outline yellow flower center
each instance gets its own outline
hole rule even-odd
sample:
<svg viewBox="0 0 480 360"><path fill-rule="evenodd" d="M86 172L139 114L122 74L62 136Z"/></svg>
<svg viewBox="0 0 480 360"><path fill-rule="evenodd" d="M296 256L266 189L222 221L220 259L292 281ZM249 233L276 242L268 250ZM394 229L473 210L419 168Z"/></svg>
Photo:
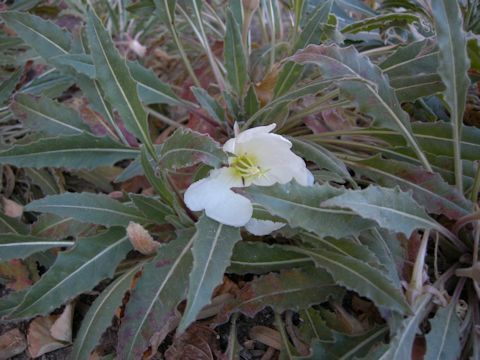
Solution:
<svg viewBox="0 0 480 360"><path fill-rule="evenodd" d="M232 158L230 165L234 170L238 176L242 177L242 179L251 179L259 177L265 174L267 172L261 169L257 164L257 160L256 160L255 156L244 153L245 154L238 155Z"/></svg>

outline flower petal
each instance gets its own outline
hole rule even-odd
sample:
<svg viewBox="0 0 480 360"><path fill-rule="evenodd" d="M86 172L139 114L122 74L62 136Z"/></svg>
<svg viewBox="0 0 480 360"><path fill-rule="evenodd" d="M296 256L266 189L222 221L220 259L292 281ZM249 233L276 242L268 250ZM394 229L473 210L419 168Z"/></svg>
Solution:
<svg viewBox="0 0 480 360"><path fill-rule="evenodd" d="M253 212L253 208L251 203L247 198L235 193L230 189L233 187L243 187L241 179L235 177L230 168L220 168L222 169L213 170L207 178L198 181L192 184L186 191L184 195L184 200L187 207L193 211L205 210L207 216L223 224L237 227L244 226L250 219Z"/></svg>
<svg viewBox="0 0 480 360"><path fill-rule="evenodd" d="M238 144L246 142L255 137L262 134L267 134L271 132L276 126L276 124L271 124L267 126L261 126L248 129L240 133L234 138L230 139L224 144L223 149L226 152L238 154ZM285 140L287 140L278 135L275 135Z"/></svg>
<svg viewBox="0 0 480 360"><path fill-rule="evenodd" d="M262 236L267 235L281 228L287 224L279 222L275 222L268 220L263 220L251 218L249 222L245 225L245 229L252 234L256 236Z"/></svg>

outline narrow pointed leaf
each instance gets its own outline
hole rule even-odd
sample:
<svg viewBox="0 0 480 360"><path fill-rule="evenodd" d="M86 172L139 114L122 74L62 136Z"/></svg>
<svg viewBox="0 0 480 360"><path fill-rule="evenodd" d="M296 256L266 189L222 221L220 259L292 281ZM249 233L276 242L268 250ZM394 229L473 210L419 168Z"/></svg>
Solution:
<svg viewBox="0 0 480 360"><path fill-rule="evenodd" d="M175 106L185 106L183 101L175 94L168 84L161 81L153 71L144 67L136 62L128 62L127 65L131 73L131 75L138 85L138 94L142 102L146 104L156 104L163 103Z"/></svg>
<svg viewBox="0 0 480 360"><path fill-rule="evenodd" d="M131 287L133 278L142 267L136 266L123 274L108 286L93 303L83 319L70 354L70 359L75 360L88 360L91 353L98 344L103 333L109 327L118 307L122 305L122 300L125 294Z"/></svg>
<svg viewBox="0 0 480 360"><path fill-rule="evenodd" d="M149 134L147 119L147 115L139 99L137 89L136 83L131 76L126 64L125 59L121 58L110 37L98 18L95 14L89 12L87 24L87 33L92 56L95 66L97 78L107 98L114 108L116 108L124 121L127 128L142 141L152 156L156 156Z"/></svg>
<svg viewBox="0 0 480 360"><path fill-rule="evenodd" d="M226 269L230 263L230 260L234 246L241 238L239 229L222 224L210 219L204 215L197 224L192 251L194 260L193 266L189 278L189 286L187 298L187 305L178 329L179 334L184 332L191 323L195 321L197 316L203 307L210 304L212 294L216 286L221 284Z"/></svg>
<svg viewBox="0 0 480 360"><path fill-rule="evenodd" d="M226 154L221 150L220 145L208 136L186 129L177 129L175 133L166 140L160 152L160 163L163 169L174 169L191 166L200 163L204 163L214 167L218 167L227 161Z"/></svg>
<svg viewBox="0 0 480 360"><path fill-rule="evenodd" d="M34 168L49 167L63 167L75 169L89 169L105 165L112 165L118 161L133 158L138 155L138 150L132 149L118 143L106 137L101 138L85 133L84 134L49 138L43 138L32 143L23 145L15 145L9 149L0 152L0 164L10 164L19 167L30 167Z"/></svg>
<svg viewBox="0 0 480 360"><path fill-rule="evenodd" d="M192 86L190 89L203 109L205 109L212 118L220 124L226 123L225 111L216 100L209 95L207 91L202 88Z"/></svg>
<svg viewBox="0 0 480 360"><path fill-rule="evenodd" d="M438 229L440 225L430 218L421 206L413 200L411 193L401 192L398 188L392 189L371 186L363 190L348 190L343 194L328 200L322 203L323 206L334 206L351 209L361 216L375 221L383 228L402 233L409 237L414 230L419 229Z"/></svg>
<svg viewBox="0 0 480 360"><path fill-rule="evenodd" d="M0 261L6 261L12 259L22 259L36 252L43 251L51 248L60 247L70 247L75 243L71 241L54 241L39 237L25 235L11 234L0 234Z"/></svg>
<svg viewBox="0 0 480 360"><path fill-rule="evenodd" d="M55 56L66 54L70 51L71 35L50 21L45 20L37 16L24 12L9 11L1 13L0 17L6 22L9 27L13 28L20 37L40 55L46 59Z"/></svg>
<svg viewBox="0 0 480 360"><path fill-rule="evenodd" d="M358 294L369 298L376 304L393 310L402 314L410 311L409 307L400 289L394 286L389 278L386 277L381 270L373 267L362 261L349 256L345 256L331 251L320 249L304 249L293 247L289 247L292 251L296 251L302 254L310 256L315 262L317 266L327 270L337 283L357 292Z"/></svg>
<svg viewBox="0 0 480 360"><path fill-rule="evenodd" d="M308 256L300 254L284 249L282 245L275 244L271 245L261 242L249 242L243 241L236 244L233 251L230 267L226 271L230 273L241 274L258 274L290 268L311 266L312 262Z"/></svg>
<svg viewBox="0 0 480 360"><path fill-rule="evenodd" d="M461 335L460 328L461 322L456 313L457 307L457 303L452 301L447 307L443 307L438 310L435 315L430 321L431 328L430 332L426 335L426 344L427 350L425 356L425 360L446 360L456 358L461 352L461 345L460 341Z"/></svg>
<svg viewBox="0 0 480 360"><path fill-rule="evenodd" d="M184 299L188 285L188 277L192 264L192 256L191 249L193 242L193 231L187 230L180 233L178 238L165 245L161 246L157 251L157 256L143 268L142 274L130 299L118 335L117 357L121 360L137 359L141 358L144 352L149 347L151 337L162 330L168 320L174 313L177 305Z"/></svg>
<svg viewBox="0 0 480 360"><path fill-rule="evenodd" d="M26 128L36 131L41 131L48 135L77 135L89 130L88 126L84 123L78 112L44 96L36 97L26 94L18 94L15 98L11 106L13 111Z"/></svg>
<svg viewBox="0 0 480 360"><path fill-rule="evenodd" d="M353 212L344 210L321 207L320 204L328 199L332 198L343 193L343 190L337 189L327 185L316 185L309 187L302 186L295 182L293 182L283 185L278 184L270 187L262 187L252 186L238 190L238 192L248 197L254 202L260 204L272 214L286 219L291 227L299 227L322 236L344 237L350 235L358 234L363 231L374 226L374 222L367 220L366 222Z"/></svg>
<svg viewBox="0 0 480 360"><path fill-rule="evenodd" d="M242 98L248 74L247 73L247 65L245 55L245 51L243 47L241 31L239 26L230 8L228 8L226 15L226 30L224 42L224 54L227 78L232 88L239 98Z"/></svg>
<svg viewBox="0 0 480 360"><path fill-rule="evenodd" d="M360 174L367 176L373 180L379 185L387 187L399 186L402 190L407 191L411 190L414 199L420 204L424 204L426 210L430 213L445 215L451 219L457 219L470 213L473 205L455 188L444 181L439 174L427 172L423 167L415 166L404 162L396 161L391 159L385 160L380 157L376 157L348 164Z"/></svg>
<svg viewBox="0 0 480 360"><path fill-rule="evenodd" d="M135 208L129 207L103 194L81 193L64 193L64 194L48 196L42 199L33 201L25 207L25 211L33 211L54 214L65 217L70 217L81 222L110 226L122 226L126 227L130 221L141 223L146 223L150 221L146 217Z"/></svg>
<svg viewBox="0 0 480 360"><path fill-rule="evenodd" d="M444 96L450 110L451 123L453 130L453 145L455 157L455 167L456 183L460 190L463 189L461 153L460 145L461 137L461 130L463 123L463 118L468 88L470 84L468 76L468 72L470 65L467 49L466 35L463 29L462 13L458 2L446 0L438 0L432 2L432 14L434 18L439 50L438 66L438 71L445 85Z"/></svg>
<svg viewBox="0 0 480 360"><path fill-rule="evenodd" d="M118 264L132 248L130 242L123 229L115 228L95 236L80 239L74 248L69 251L60 253L54 265L30 289L21 303L9 317L13 319L20 319L48 313L77 295L92 288L105 278L112 277Z"/></svg>

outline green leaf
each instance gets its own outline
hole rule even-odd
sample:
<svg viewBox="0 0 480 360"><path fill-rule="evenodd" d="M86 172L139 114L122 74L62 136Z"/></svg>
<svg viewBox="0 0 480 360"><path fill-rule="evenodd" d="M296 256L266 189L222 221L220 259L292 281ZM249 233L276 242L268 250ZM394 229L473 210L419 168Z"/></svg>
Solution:
<svg viewBox="0 0 480 360"><path fill-rule="evenodd" d="M29 231L28 226L17 220L18 219L11 218L0 212L0 234L7 233L19 234L26 235Z"/></svg>
<svg viewBox="0 0 480 360"><path fill-rule="evenodd" d="M44 195L52 195L57 194L62 192L58 183L59 182L58 178L46 169L42 169L24 168L25 173L30 180L31 180L32 184L36 185L40 188Z"/></svg>
<svg viewBox="0 0 480 360"><path fill-rule="evenodd" d="M169 215L173 215L172 210L167 205L163 203L158 199L137 194L129 194L130 199L131 199L136 207L149 219L153 222L160 224L165 224L165 217Z"/></svg>
<svg viewBox="0 0 480 360"><path fill-rule="evenodd" d="M302 186L295 182L293 182L283 185L277 184L270 187L262 187L252 186L238 190L238 192L249 198L254 202L261 205L272 214L286 219L291 227L299 227L315 233L320 236L331 236L340 238L345 236L358 234L366 229L374 227L374 222L363 220L353 212L343 210L321 207L320 204L327 200L343 193L343 190L331 187L330 185L316 185L309 187Z"/></svg>
<svg viewBox="0 0 480 360"><path fill-rule="evenodd" d="M338 298L344 295L345 290L336 285L331 276L323 270L313 268L306 268L304 269L289 269L280 271L280 273L270 273L247 283L240 291L236 297L231 303L227 303L223 310L219 314L217 320L227 321L231 314L238 311L251 318L267 306L272 307L278 314L290 309L297 311L301 309L306 309L315 304L319 304L324 302L331 298Z"/></svg>
<svg viewBox="0 0 480 360"><path fill-rule="evenodd" d="M255 87L251 85L248 90L246 95L244 99L244 110L246 114L247 117L250 117L257 112L260 108L260 104L256 94Z"/></svg>
<svg viewBox="0 0 480 360"><path fill-rule="evenodd" d="M161 177L157 176L156 169L153 168L152 165L156 165L155 161L149 156L144 148L142 148L140 158L141 165L144 173L149 182L162 199L169 204L173 204L174 198L172 192L167 184L164 176Z"/></svg>
<svg viewBox="0 0 480 360"><path fill-rule="evenodd" d="M312 264L311 259L307 256L303 255L284 249L282 245L275 244L271 245L261 242L250 242L242 241L235 245L231 259L230 267L227 270L228 273L243 274L259 274L296 267L305 267Z"/></svg>
<svg viewBox="0 0 480 360"><path fill-rule="evenodd" d="M429 213L445 215L451 219L457 219L470 213L472 208L473 204L468 200L456 189L444 181L439 174L428 172L422 167L412 165L405 162L396 161L391 159L387 160L382 159L379 155L368 159L348 163L360 175L367 176L380 186L393 187L398 186L404 191L412 190L413 197L419 204L423 204Z"/></svg>
<svg viewBox="0 0 480 360"><path fill-rule="evenodd" d="M138 94L142 102L146 104L168 104L174 106L185 106L185 104L173 91L169 85L161 81L153 71L144 67L137 62L128 62L127 65L131 73L131 75L138 85Z"/></svg>
<svg viewBox="0 0 480 360"><path fill-rule="evenodd" d="M112 276L118 264L132 248L130 242L123 229L115 228L95 236L80 239L72 250L60 253L54 265L30 289L23 300L13 313L9 314L9 319L19 319L32 317L41 314L47 314L57 307L84 291L90 290L102 280Z"/></svg>
<svg viewBox="0 0 480 360"><path fill-rule="evenodd" d="M89 169L105 165L112 165L118 161L133 158L138 155L138 150L132 149L118 143L106 137L101 138L85 133L78 135L64 136L52 138L42 138L33 143L22 145L16 145L4 151L0 152L0 164L10 164L19 167L30 167L34 168L49 167L63 167L77 169Z"/></svg>
<svg viewBox="0 0 480 360"><path fill-rule="evenodd" d="M337 158L331 153L327 150L321 146L315 143L305 140L298 138L292 137L287 138L292 142L293 146L292 148L294 152L299 154L307 160L314 162L318 167L329 170L339 175L344 178L349 179L351 178L347 168L344 163Z"/></svg>
<svg viewBox="0 0 480 360"><path fill-rule="evenodd" d="M244 88L245 90L245 84L248 78L247 69L247 62L245 56L245 50L243 47L241 30L230 8L227 8L226 15L226 29L224 43L224 55L227 78L231 86L240 99L243 98Z"/></svg>
<svg viewBox="0 0 480 360"><path fill-rule="evenodd" d="M373 64L367 56L361 54L352 46L345 48L341 48L335 45L327 46L319 46L311 45L290 58L295 61L304 64L313 64L318 66L324 78L329 79L341 78L337 82L343 94L348 98L356 102L360 111L373 117L377 125L399 131L413 149L426 168L430 170L429 163L412 133L410 125L410 119L407 113L403 111L393 89L390 85L387 78L382 72L379 67Z"/></svg>
<svg viewBox="0 0 480 360"><path fill-rule="evenodd" d="M414 230L419 229L439 229L441 226L428 216L423 207L413 200L411 193L402 192L399 188L390 189L374 186L370 186L362 190L349 190L338 196L330 199L322 203L323 206L333 206L351 209L364 218L374 220L383 228L402 233L409 237Z"/></svg>
<svg viewBox="0 0 480 360"><path fill-rule="evenodd" d="M90 12L88 16L87 27L87 33L92 56L95 66L97 78L108 100L118 111L125 123L126 128L139 138L144 144L152 156L157 157L149 135L147 119L147 115L139 99L136 84L131 76L124 59L120 55L114 45L108 33L103 26L98 18L94 13Z"/></svg>
<svg viewBox="0 0 480 360"><path fill-rule="evenodd" d="M14 310L22 301L29 289L28 288L23 290L11 293L0 298L0 318L2 318L10 313L14 311Z"/></svg>
<svg viewBox="0 0 480 360"><path fill-rule="evenodd" d="M44 96L36 97L26 94L17 94L11 106L12 110L21 121L26 128L36 131L40 131L50 135L77 135L89 130L88 126L84 123L78 112L68 107L50 99Z"/></svg>
<svg viewBox="0 0 480 360"><path fill-rule="evenodd" d="M432 14L435 21L435 25L439 50L438 66L438 71L445 85L444 97L449 107L451 123L453 130L453 144L455 163L455 174L456 184L460 191L463 189L461 153L461 132L468 88L470 84L468 76L468 72L470 64L467 52L467 48L466 35L463 29L462 13L458 2L446 0L438 0L432 2Z"/></svg>
<svg viewBox="0 0 480 360"><path fill-rule="evenodd" d="M423 296L415 308L415 311L413 315L403 320L395 335L390 341L387 352L379 359L383 360L410 360L411 358L413 344L420 324L426 314L424 311L427 306L430 302L432 298L431 293Z"/></svg>
<svg viewBox="0 0 480 360"><path fill-rule="evenodd" d="M31 234L35 236L51 239L63 239L69 237L78 237L85 233L94 226L78 222L71 218L67 217L68 218L52 214L45 213L38 216L36 222L32 225Z"/></svg>
<svg viewBox="0 0 480 360"><path fill-rule="evenodd" d="M33 211L54 214L65 217L70 217L81 222L110 226L122 226L126 227L130 221L136 222L142 224L151 222L146 218L136 209L125 205L104 194L80 193L63 193L65 194L48 196L38 200L34 200L25 207L25 211Z"/></svg>
<svg viewBox="0 0 480 360"><path fill-rule="evenodd" d="M207 91L202 88L192 86L190 89L194 95L201 106L201 107L205 109L212 118L220 124L226 123L225 110L221 107L219 103L209 95Z"/></svg>
<svg viewBox="0 0 480 360"><path fill-rule="evenodd" d="M416 15L407 13L390 13L388 14L382 14L377 16L364 19L351 23L347 25L342 29L342 33L349 33L354 34L365 31L367 32L375 29L379 29L385 30L391 27L400 26L404 26L415 22L419 22L419 19Z"/></svg>
<svg viewBox="0 0 480 360"><path fill-rule="evenodd" d="M384 275L382 271L369 265L363 261L331 251L320 249L305 249L289 246L288 249L311 257L315 262L317 266L327 270L337 283L357 292L358 294L369 298L379 306L386 307L402 314L410 311L409 307L400 289L394 286L391 280Z"/></svg>
<svg viewBox="0 0 480 360"><path fill-rule="evenodd" d="M0 104L2 104L6 101L7 101L13 91L14 91L17 84L18 83L23 72L23 67L19 67L15 72L13 72L9 78L5 80L0 83Z"/></svg>
<svg viewBox="0 0 480 360"><path fill-rule="evenodd" d="M71 35L50 21L46 21L39 17L25 12L10 11L1 13L0 16L6 23L10 27L30 46L41 56L46 59L56 56L68 53L70 49Z"/></svg>
<svg viewBox="0 0 480 360"><path fill-rule="evenodd" d="M225 154L218 143L211 139L208 135L204 135L190 130L181 128L176 130L174 134L167 139L163 145L160 154L160 164L163 169L176 169L186 167L200 163L204 163L214 167L218 167L227 162L227 158Z"/></svg>
<svg viewBox="0 0 480 360"><path fill-rule="evenodd" d="M133 79L137 82L138 91L138 95L143 103L150 104L164 103L176 106L185 106L185 104L173 91L169 85L161 81L153 71L144 67L137 62L127 61L127 66ZM87 54L69 54L53 57L50 62L61 65L68 66L77 73L92 79L96 79L96 70L91 56Z"/></svg>
<svg viewBox="0 0 480 360"><path fill-rule="evenodd" d="M55 98L60 96L63 92L71 86L74 85L75 81L71 76L67 76L58 71L48 72L47 72L37 77L31 82L27 85L22 88L22 92L30 94L39 95L41 94L51 98Z"/></svg>
<svg viewBox="0 0 480 360"><path fill-rule="evenodd" d="M22 259L34 253L56 247L69 247L75 244L71 241L50 241L43 238L25 235L15 234L0 234L0 261L6 261L12 259Z"/></svg>
<svg viewBox="0 0 480 360"><path fill-rule="evenodd" d="M308 20L299 38L294 45L293 50L294 51L305 48L308 44L317 44L319 43L330 13L333 2L332 0L327 0L319 3L315 9L310 15ZM275 98L285 94L299 78L302 72L302 67L292 62L288 62L284 66L278 77L274 90Z"/></svg>
<svg viewBox="0 0 480 360"><path fill-rule="evenodd" d="M390 79L390 84L395 89L395 93L400 103L410 102L423 97L434 95L443 91L445 87L438 74L416 74L418 75L407 76Z"/></svg>
<svg viewBox="0 0 480 360"><path fill-rule="evenodd" d="M312 339L319 339L320 341L332 343L334 340L332 331L326 324L321 315L319 311L313 308L310 308L305 310L301 310L299 313L300 318L304 321L299 326L300 333L303 340L307 340L310 344Z"/></svg>
<svg viewBox="0 0 480 360"><path fill-rule="evenodd" d="M361 335L355 336L351 336L337 332L333 332L334 339L334 343L316 340L312 347L312 355L305 357L298 357L295 359L329 359L342 360L357 359L367 354L371 348L383 340L388 332L388 327L377 327Z"/></svg>
<svg viewBox="0 0 480 360"><path fill-rule="evenodd" d="M178 333L183 333L191 323L195 321L202 308L210 303L212 294L216 286L222 282L224 273L229 264L233 249L236 243L241 240L240 229L221 224L203 215L196 225L196 231L192 250L194 261L193 265L189 278L189 285L187 297L187 305L178 328Z"/></svg>
<svg viewBox="0 0 480 360"><path fill-rule="evenodd" d="M157 256L143 268L142 274L128 302L125 314L118 335L118 343L117 352L119 359L125 360L132 359L140 359L150 344L151 337L156 333L161 339L168 334L168 322L175 316L176 306L184 299L188 284L188 277L192 264L192 256L191 249L194 239L193 231L187 230L179 233L177 238L169 243L160 247L157 251Z"/></svg>
<svg viewBox="0 0 480 360"><path fill-rule="evenodd" d="M69 356L71 360L88 360L91 353L99 342L101 337L105 330L109 327L117 309L121 305L124 294L131 288L133 278L141 268L141 266L135 266L127 271L110 284L95 300L86 314L82 321L81 326L76 336L72 351Z"/></svg>
<svg viewBox="0 0 480 360"><path fill-rule="evenodd" d="M425 356L425 360L445 360L457 358L461 353L462 348L460 340L461 336L460 328L461 322L456 312L457 306L457 302L453 301L446 307L441 307L430 321L431 328L430 332L426 335L426 344L427 350Z"/></svg>
<svg viewBox="0 0 480 360"><path fill-rule="evenodd" d="M350 239L337 239L329 237L320 237L303 231L299 236L302 241L311 245L315 248L320 248L336 252L342 255L356 258L374 267L379 268L380 263L376 256L366 247L354 242Z"/></svg>

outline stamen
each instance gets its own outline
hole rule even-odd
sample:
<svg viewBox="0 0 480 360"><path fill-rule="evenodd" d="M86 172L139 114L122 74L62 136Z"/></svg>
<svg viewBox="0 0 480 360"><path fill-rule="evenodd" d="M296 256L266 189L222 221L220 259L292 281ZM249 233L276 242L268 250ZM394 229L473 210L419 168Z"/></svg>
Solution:
<svg viewBox="0 0 480 360"><path fill-rule="evenodd" d="M230 165L237 173L243 180L257 178L265 175L268 170L261 169L257 164L255 157L251 155L246 154L242 154L237 156L232 160Z"/></svg>

